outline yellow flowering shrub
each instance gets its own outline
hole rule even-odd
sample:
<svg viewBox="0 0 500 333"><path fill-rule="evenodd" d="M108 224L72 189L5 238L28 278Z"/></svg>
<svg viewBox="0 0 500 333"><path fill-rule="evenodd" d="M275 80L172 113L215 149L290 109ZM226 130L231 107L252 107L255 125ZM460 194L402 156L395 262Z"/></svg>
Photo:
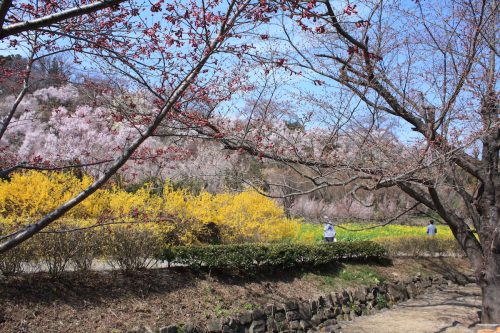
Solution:
<svg viewBox="0 0 500 333"><path fill-rule="evenodd" d="M171 183L167 182L161 194L154 193L148 184L132 193L128 192L115 185L105 189L100 189L66 214L63 219L52 225L50 229L66 229L88 227L103 224L110 233L117 227L138 230L149 230L167 240L175 238L175 243L188 244L200 242L200 237L206 230L207 226L215 225L221 241L226 243L245 242L268 242L297 239L300 228L299 221L285 218L283 210L276 202L259 194L252 190L236 193L213 194L203 191L196 196L183 189L174 189ZM91 177L85 176L80 179L71 173L30 171L14 174L10 181L4 180L0 182L0 232L17 228L22 224L26 224L39 218L51 211L81 191L94 181Z"/></svg>
<svg viewBox="0 0 500 333"><path fill-rule="evenodd" d="M167 185L164 189L165 210L167 214L176 216L183 221L189 224L190 228L184 231L183 243L196 243L195 234L201 231L204 225L211 223L215 224L220 230L222 241L226 243L245 242L270 242L288 239L296 239L300 228L299 221L285 218L283 209L275 202L252 190L234 194L227 193L217 194L212 194L203 191L198 195L193 195L184 190L174 190L172 186Z"/></svg>
<svg viewBox="0 0 500 333"><path fill-rule="evenodd" d="M71 198L91 184L92 180L89 176L84 176L81 180L69 173L54 173L29 171L21 173L15 173L10 181L4 180L0 181L0 213L4 216L17 216L21 218L34 218L42 216L56 208L63 203ZM70 212L70 215L78 215L83 213L84 205Z"/></svg>

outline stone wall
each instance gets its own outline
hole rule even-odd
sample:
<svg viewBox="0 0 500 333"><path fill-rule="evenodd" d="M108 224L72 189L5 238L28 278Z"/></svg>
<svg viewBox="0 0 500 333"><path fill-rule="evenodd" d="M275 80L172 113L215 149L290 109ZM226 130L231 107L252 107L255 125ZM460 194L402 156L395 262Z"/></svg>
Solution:
<svg viewBox="0 0 500 333"><path fill-rule="evenodd" d="M335 292L322 296L315 300L305 301L290 301L280 304L271 304L262 309L245 312L234 318L230 318L210 320L205 327L189 323L181 327L173 325L158 329L160 333L279 333L295 333L338 332L340 328L338 321L351 320L358 316L367 315L401 301L406 300L422 293L429 288L438 285L449 284L450 282L440 277L422 277L418 276L410 280L388 282L372 287L361 287L343 290L342 292ZM142 329L129 332L149 332L153 330Z"/></svg>

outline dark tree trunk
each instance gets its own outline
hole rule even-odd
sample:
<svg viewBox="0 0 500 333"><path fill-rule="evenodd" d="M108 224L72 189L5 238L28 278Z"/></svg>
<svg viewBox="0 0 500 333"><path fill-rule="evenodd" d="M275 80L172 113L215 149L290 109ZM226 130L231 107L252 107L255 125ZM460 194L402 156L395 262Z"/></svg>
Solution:
<svg viewBox="0 0 500 333"><path fill-rule="evenodd" d="M497 269L494 273L492 269L488 269L487 275L493 274L497 276L486 277L481 284L485 285L481 288L482 292L482 307L481 322L485 324L496 324L500 323L500 270Z"/></svg>
<svg viewBox="0 0 500 333"><path fill-rule="evenodd" d="M483 206L481 210L487 217L482 222L482 228L480 235L483 251L483 263L481 268L478 272L477 277L478 283L482 290L482 313L481 322L487 324L500 324L500 233L499 216L500 206L496 198L495 188L491 188L494 195L485 196L490 200L487 200L487 205Z"/></svg>
<svg viewBox="0 0 500 333"><path fill-rule="evenodd" d="M489 253L490 260L485 260L484 274L481 274L478 278L482 291L482 307L481 322L487 324L500 324L500 262L499 253Z"/></svg>

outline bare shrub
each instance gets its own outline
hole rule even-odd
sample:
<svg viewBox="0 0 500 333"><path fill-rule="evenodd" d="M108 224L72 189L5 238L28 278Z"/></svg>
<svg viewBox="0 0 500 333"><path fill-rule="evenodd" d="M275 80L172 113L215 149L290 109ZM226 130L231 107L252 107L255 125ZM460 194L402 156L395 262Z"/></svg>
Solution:
<svg viewBox="0 0 500 333"><path fill-rule="evenodd" d="M23 271L23 264L33 259L33 253L31 245L31 242L27 242L5 253L0 256L0 271L3 275L8 276L19 274Z"/></svg>
<svg viewBox="0 0 500 333"><path fill-rule="evenodd" d="M76 270L85 272L92 270L92 265L96 259L104 254L103 250L105 233L102 229L93 229L91 230L86 230L76 231L75 234L76 241L74 245L75 245L75 250L71 261L73 263Z"/></svg>
<svg viewBox="0 0 500 333"><path fill-rule="evenodd" d="M161 237L154 232L146 229L138 230L133 228L117 227L112 230L109 236L106 240L105 249L105 255L107 256L109 264L113 267L125 271L132 271L147 268L154 264L161 253L162 245Z"/></svg>
<svg viewBox="0 0 500 333"><path fill-rule="evenodd" d="M65 271L68 265L73 258L76 251L76 245L78 241L77 235L73 232L59 232L55 233L42 233L34 237L34 241L37 253L38 253L41 260L41 263L46 265L48 272L51 276L59 276Z"/></svg>
<svg viewBox="0 0 500 333"><path fill-rule="evenodd" d="M413 257L430 256L460 256L464 254L454 239L446 239L435 237L415 237L411 236L409 237L389 237L376 239L375 241L383 246L387 251L390 256L409 256Z"/></svg>

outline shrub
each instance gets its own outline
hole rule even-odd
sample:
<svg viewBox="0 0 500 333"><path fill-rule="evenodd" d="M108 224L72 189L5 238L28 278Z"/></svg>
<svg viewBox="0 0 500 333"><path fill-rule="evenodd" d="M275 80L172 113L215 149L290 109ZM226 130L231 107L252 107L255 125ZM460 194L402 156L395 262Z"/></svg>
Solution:
<svg viewBox="0 0 500 333"><path fill-rule="evenodd" d="M22 272L23 264L29 262L33 258L33 254L32 247L27 243L23 243L23 244L0 255L0 271L4 276L14 275Z"/></svg>
<svg viewBox="0 0 500 333"><path fill-rule="evenodd" d="M167 249L164 253L163 258L167 257L177 263L196 268L204 267L209 268L246 270L264 268L286 268L321 265L348 259L362 259L379 258L385 255L384 247L372 242L354 242L350 243L309 244L278 243L270 244L245 244L223 245L191 246L181 246Z"/></svg>
<svg viewBox="0 0 500 333"><path fill-rule="evenodd" d="M37 235L32 239L37 255L41 262L47 266L48 273L53 276L58 276L64 272L75 255L75 246L79 240L76 234L72 232L66 232L62 233L41 233Z"/></svg>
<svg viewBox="0 0 500 333"><path fill-rule="evenodd" d="M105 254L108 259L109 264L124 271L138 270L150 267L151 265L155 263L161 252L162 244L160 237L154 231L144 228L140 229L119 226L109 230L109 234L105 243L104 248Z"/></svg>
<svg viewBox="0 0 500 333"><path fill-rule="evenodd" d="M97 228L93 229L81 230L75 232L76 243L74 245L75 247L73 256L71 261L74 264L74 268L79 271L90 271L92 268L93 262L99 257L104 255L104 250L103 248L105 236L104 230Z"/></svg>
<svg viewBox="0 0 500 333"><path fill-rule="evenodd" d="M281 206L276 202L251 190L235 193L212 194L200 189L199 193L193 194L184 189L177 189L168 181L162 186L153 187L149 182L129 193L115 184L99 190L66 214L64 220L58 225L77 224L96 224L100 221L119 219L128 222L138 222L157 221L163 232L173 244L225 243L248 242L273 242L285 239L296 240L300 226L299 220L287 219ZM11 180L0 180L0 235L4 234L4 229L17 229L21 226L12 224L15 219L22 219L23 223L36 220L80 192L94 180L88 176L79 177L69 172L49 172L28 171L13 173Z"/></svg>
<svg viewBox="0 0 500 333"><path fill-rule="evenodd" d="M373 241L379 244L385 248L390 256L408 256L415 257L426 256L463 255L463 251L459 246L456 240L452 238L444 238L420 236L402 236L400 237L391 237L375 238Z"/></svg>

